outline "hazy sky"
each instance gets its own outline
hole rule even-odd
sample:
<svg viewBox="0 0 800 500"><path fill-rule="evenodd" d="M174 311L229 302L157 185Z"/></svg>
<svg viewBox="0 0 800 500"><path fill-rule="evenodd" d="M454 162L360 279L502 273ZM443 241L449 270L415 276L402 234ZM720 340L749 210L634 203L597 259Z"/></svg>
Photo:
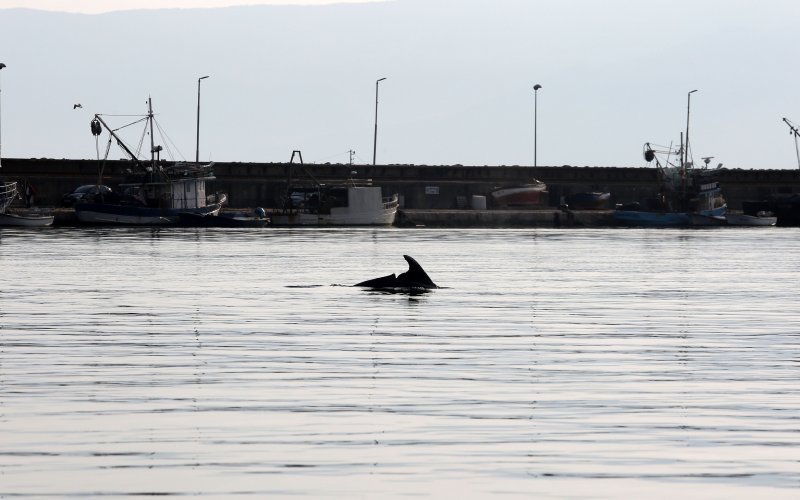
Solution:
<svg viewBox="0 0 800 500"><path fill-rule="evenodd" d="M176 8L186 9L199 8L213 8L254 5L318 5L342 3L358 3L373 2L382 0L0 0L0 8L24 8L63 12L94 14L125 10Z"/></svg>
<svg viewBox="0 0 800 500"><path fill-rule="evenodd" d="M194 159L196 144L197 78L203 75L200 153L201 160L257 162L289 160L292 150L302 150L306 162L347 162L352 148L359 163L372 163L376 81L381 76L377 162L406 164L533 165L534 120L537 116L538 165L643 166L642 144L676 145L686 127L687 92L698 88L691 101L691 141L695 158L710 157L730 168L798 168L794 143L782 116L800 124L800 65L796 64L800 43L800 2L792 0L393 0L372 2L308 6L266 5L222 8L127 11L92 15L0 8L0 48L2 104L2 152L4 157L93 158L98 148L87 126L94 113L128 114L144 112L147 96L152 96L158 118L173 144L174 159ZM51 5L122 5L125 1L50 1ZM44 1L24 0L25 7L45 7ZM543 85L534 102L533 84ZM111 158L124 156L115 146Z"/></svg>

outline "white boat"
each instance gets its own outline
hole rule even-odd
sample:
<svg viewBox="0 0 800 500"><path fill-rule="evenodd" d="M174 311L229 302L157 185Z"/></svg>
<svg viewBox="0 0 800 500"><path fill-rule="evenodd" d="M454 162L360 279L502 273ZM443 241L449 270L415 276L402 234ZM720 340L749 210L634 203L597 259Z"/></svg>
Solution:
<svg viewBox="0 0 800 500"><path fill-rule="evenodd" d="M171 164L162 162L157 156L163 148L155 145L153 136L154 120L152 102L149 98L147 115L135 121L145 123L145 134L149 133L151 157L148 161L142 161L116 133L121 127L111 129L98 113L92 122L92 133L96 136L101 135L103 127L109 132L109 144L106 150L106 159L113 138L134 163L135 170L124 183L119 184L119 190L109 194L100 194L92 198L82 198L75 206L76 217L81 223L124 225L165 225L178 223L181 213L204 215L217 215L228 197L222 194L206 194L206 183L215 180L212 163L204 164L177 162ZM102 169L99 177L98 184L102 178Z"/></svg>
<svg viewBox="0 0 800 500"><path fill-rule="evenodd" d="M735 226L775 226L777 222L777 217L768 212L760 212L756 215L738 214L726 214L727 225Z"/></svg>
<svg viewBox="0 0 800 500"><path fill-rule="evenodd" d="M321 226L370 226L375 225L388 226L394 223L399 204L397 194L383 198L381 187L371 186L316 186L318 187L294 188L290 196L291 203L281 210L272 212L270 218L274 226L314 225Z"/></svg>
<svg viewBox="0 0 800 500"><path fill-rule="evenodd" d="M269 216L273 226L390 226L394 223L399 206L399 197L396 193L384 198L381 187L368 185L359 185L351 179L344 185L326 185L318 181L304 166L301 152L296 150L292 154L290 161L288 191L282 208L270 210ZM293 185L291 181L292 167L297 164L311 181L306 185ZM294 163L295 156L299 158L299 164Z"/></svg>
<svg viewBox="0 0 800 500"><path fill-rule="evenodd" d="M520 208L541 206L547 204L549 194L545 182L534 179L530 183L518 185L500 187L496 188L490 193L495 206L500 207L507 207Z"/></svg>
<svg viewBox="0 0 800 500"><path fill-rule="evenodd" d="M51 226L54 220L54 216L35 215L25 214L18 214L0 213L0 226L7 227L42 227Z"/></svg>
<svg viewBox="0 0 800 500"><path fill-rule="evenodd" d="M0 184L0 226L7 227L40 227L51 226L54 220L54 216L28 213L28 214L7 213L7 210L18 194L16 182L4 182Z"/></svg>

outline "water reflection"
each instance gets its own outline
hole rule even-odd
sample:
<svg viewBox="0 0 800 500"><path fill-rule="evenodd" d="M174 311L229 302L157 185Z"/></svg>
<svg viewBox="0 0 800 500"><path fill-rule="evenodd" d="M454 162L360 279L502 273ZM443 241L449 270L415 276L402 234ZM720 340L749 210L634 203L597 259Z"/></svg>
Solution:
<svg viewBox="0 0 800 500"><path fill-rule="evenodd" d="M796 466L798 394L793 290L786 286L799 260L793 251L798 233L790 229L769 232L774 259L759 258L760 236L753 232L564 230L438 231L373 230L197 231L94 229L74 232L3 233L0 264L6 285L0 289L0 496L79 498L98 496L318 497L348 496L594 497L599 483L606 495L650 497L670 494L707 497L791 497L800 478ZM436 282L458 285L421 294L387 294L346 285L355 274L396 266L400 245L436 272Z"/></svg>

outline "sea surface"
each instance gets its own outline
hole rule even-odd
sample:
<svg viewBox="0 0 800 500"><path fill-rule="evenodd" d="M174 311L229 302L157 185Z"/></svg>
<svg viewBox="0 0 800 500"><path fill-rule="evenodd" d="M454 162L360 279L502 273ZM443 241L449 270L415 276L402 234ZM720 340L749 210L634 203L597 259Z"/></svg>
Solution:
<svg viewBox="0 0 800 500"><path fill-rule="evenodd" d="M51 228L43 230L0 229L0 498L131 498L152 496L206 498L565 498L800 499L800 321L798 284L800 228L439 230L435 229L201 229ZM417 295L380 293L350 286L360 281L408 269L402 255L412 255L442 288Z"/></svg>

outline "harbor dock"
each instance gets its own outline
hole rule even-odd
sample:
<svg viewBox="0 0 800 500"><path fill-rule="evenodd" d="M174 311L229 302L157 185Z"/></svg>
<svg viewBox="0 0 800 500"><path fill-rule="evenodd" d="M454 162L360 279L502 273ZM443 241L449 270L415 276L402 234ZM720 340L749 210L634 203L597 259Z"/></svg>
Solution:
<svg viewBox="0 0 800 500"><path fill-rule="evenodd" d="M616 205L638 202L643 204L657 195L658 185L657 169L650 167L504 166L424 165L359 165L325 164L305 164L303 170L324 186L351 182L381 186L384 195L399 194L399 208L396 225L406 227L598 227L612 225L612 211ZM95 160L3 158L2 177L35 187L35 206L55 209L55 225L69 225L73 214L69 209L58 210L62 196L80 185L102 183L113 187L122 182L130 166L130 161L106 161L99 177L101 162ZM215 178L213 190L228 194L228 206L240 210L279 207L290 182L300 181L298 165L290 163L250 163L216 162L213 170ZM800 194L800 169L729 169L715 171L731 212L741 211L744 201L762 200L769 196ZM541 207L513 210L493 205L490 193L498 187L530 182L533 178L547 183L547 197ZM571 195L588 191L603 191L611 194L608 204L600 210L571 210L565 202Z"/></svg>
<svg viewBox="0 0 800 500"><path fill-rule="evenodd" d="M554 208L543 208L527 210L510 210L506 209L490 210L471 210L445 209L435 210L413 209L401 209L398 213L396 225L400 227L450 227L465 228L480 227L503 228L538 227L601 227L614 225L612 210L573 210Z"/></svg>

